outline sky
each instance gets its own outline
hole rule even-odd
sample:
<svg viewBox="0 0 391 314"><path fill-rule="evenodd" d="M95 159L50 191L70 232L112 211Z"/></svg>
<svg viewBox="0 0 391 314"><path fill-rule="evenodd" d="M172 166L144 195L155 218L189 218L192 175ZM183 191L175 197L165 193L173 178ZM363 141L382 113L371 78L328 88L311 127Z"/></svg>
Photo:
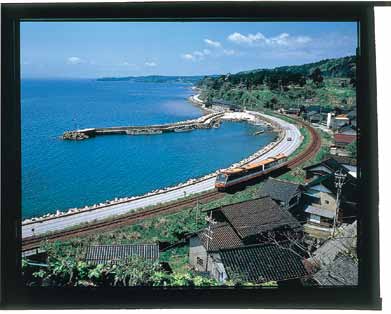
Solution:
<svg viewBox="0 0 391 314"><path fill-rule="evenodd" d="M357 26L355 22L22 22L20 38L22 78L88 78L154 75L204 75L234 73L247 70L288 65L297 65L329 58L336 58L355 54L357 45Z"/></svg>

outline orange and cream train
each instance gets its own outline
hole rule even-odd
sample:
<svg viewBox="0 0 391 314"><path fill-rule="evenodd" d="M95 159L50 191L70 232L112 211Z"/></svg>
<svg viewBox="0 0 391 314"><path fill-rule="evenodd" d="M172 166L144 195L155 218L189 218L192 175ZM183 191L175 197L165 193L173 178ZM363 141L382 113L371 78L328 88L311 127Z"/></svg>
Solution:
<svg viewBox="0 0 391 314"><path fill-rule="evenodd" d="M269 173L277 168L281 167L285 164L287 160L287 156L283 154L279 154L277 155L258 162L230 169L224 170L216 176L215 187L219 190L223 190L227 188L235 185Z"/></svg>

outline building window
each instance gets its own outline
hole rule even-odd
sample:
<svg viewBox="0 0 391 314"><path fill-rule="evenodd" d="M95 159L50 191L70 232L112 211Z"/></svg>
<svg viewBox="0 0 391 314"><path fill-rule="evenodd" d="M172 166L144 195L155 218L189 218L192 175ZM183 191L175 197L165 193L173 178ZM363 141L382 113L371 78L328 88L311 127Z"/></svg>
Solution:
<svg viewBox="0 0 391 314"><path fill-rule="evenodd" d="M310 214L310 222L312 222L320 224L320 216L312 214Z"/></svg>
<svg viewBox="0 0 391 314"><path fill-rule="evenodd" d="M203 259L202 259L198 257L197 258L197 263L198 265L203 266Z"/></svg>

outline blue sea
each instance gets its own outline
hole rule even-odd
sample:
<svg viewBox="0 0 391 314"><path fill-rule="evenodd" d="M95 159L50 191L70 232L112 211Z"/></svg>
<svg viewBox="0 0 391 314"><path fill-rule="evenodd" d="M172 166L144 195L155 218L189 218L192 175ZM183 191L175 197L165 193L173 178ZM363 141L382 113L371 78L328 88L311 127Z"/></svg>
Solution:
<svg viewBox="0 0 391 314"><path fill-rule="evenodd" d="M21 86L22 98L22 217L26 218L75 207L81 207L120 197L140 195L150 191L179 183L194 177L198 177L228 166L248 156L269 143L274 138L274 134L253 135L257 127L246 123L224 122L220 128L168 134L131 136L121 135L101 136L83 141L64 141L59 138L64 131L78 128L101 127L124 125L143 125L172 122L196 118L202 115L201 111L186 100L192 93L189 85L178 83L147 83L124 81L68 80L30 80L24 79Z"/></svg>

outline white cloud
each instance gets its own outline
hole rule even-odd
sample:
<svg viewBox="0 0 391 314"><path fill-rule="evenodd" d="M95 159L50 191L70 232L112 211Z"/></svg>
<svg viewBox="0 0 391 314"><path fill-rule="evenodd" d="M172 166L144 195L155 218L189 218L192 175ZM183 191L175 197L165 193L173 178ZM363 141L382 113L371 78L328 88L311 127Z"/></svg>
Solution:
<svg viewBox="0 0 391 314"><path fill-rule="evenodd" d="M234 33L233 33L228 36L228 40L229 40L235 43L242 43L251 44L257 41L264 40L265 38L265 36L261 33L252 34L248 34L247 36L241 34L241 33L236 32Z"/></svg>
<svg viewBox="0 0 391 314"><path fill-rule="evenodd" d="M183 54L182 57L183 59L188 60L195 60L195 58L192 54L188 53L187 54Z"/></svg>
<svg viewBox="0 0 391 314"><path fill-rule="evenodd" d="M304 43L302 44L310 42L312 39L310 37L306 36L298 36L296 39L298 43Z"/></svg>
<svg viewBox="0 0 391 314"><path fill-rule="evenodd" d="M73 56L74 57L71 57L67 58L67 64L79 64L83 63L83 60L81 58Z"/></svg>
<svg viewBox="0 0 391 314"><path fill-rule="evenodd" d="M234 50L230 49L224 49L223 52L223 54L228 56L235 55L236 53Z"/></svg>
<svg viewBox="0 0 391 314"><path fill-rule="evenodd" d="M152 61L150 62L145 62L145 66L152 67L156 67L157 65L157 63Z"/></svg>
<svg viewBox="0 0 391 314"><path fill-rule="evenodd" d="M221 47L221 43L217 41L215 41L208 39L204 39L204 41L207 45L217 48Z"/></svg>
<svg viewBox="0 0 391 314"><path fill-rule="evenodd" d="M307 43L312 40L309 36L292 36L288 33L282 33L274 37L267 37L258 31L256 34L252 34L244 35L240 33L236 32L228 35L228 40L234 43L239 44L245 44L253 46L260 46L258 45L281 47L294 47L302 45Z"/></svg>
<svg viewBox="0 0 391 314"><path fill-rule="evenodd" d="M202 51L195 51L191 53L182 54L181 57L186 60L195 61L203 60L205 57L206 56L211 54L211 51L207 49L203 49Z"/></svg>

